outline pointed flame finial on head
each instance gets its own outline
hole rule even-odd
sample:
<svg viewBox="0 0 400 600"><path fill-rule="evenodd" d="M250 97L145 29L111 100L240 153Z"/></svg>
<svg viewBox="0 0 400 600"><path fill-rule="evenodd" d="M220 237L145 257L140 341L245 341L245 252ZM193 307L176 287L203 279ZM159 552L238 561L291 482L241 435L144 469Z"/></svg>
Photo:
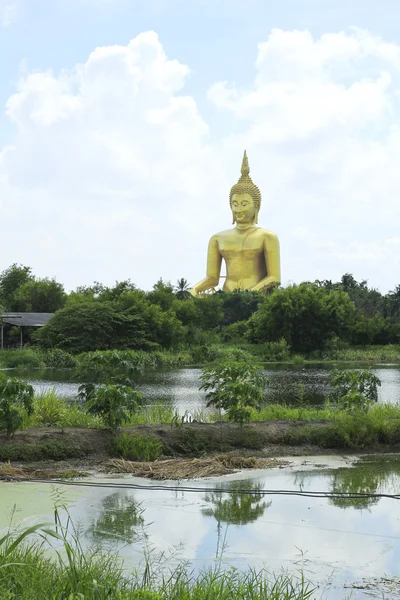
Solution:
<svg viewBox="0 0 400 600"><path fill-rule="evenodd" d="M250 172L247 154L246 150L244 150L244 152L241 169L241 176L240 180L241 180L248 177Z"/></svg>
<svg viewBox="0 0 400 600"><path fill-rule="evenodd" d="M258 214L261 204L261 193L259 189L253 182L250 176L250 171L247 154L245 149L242 161L241 170L241 175L237 183L231 188L230 193L230 204L232 207L232 199L234 194L240 194L247 193L251 195L253 199L256 209L255 219L255 223L259 222L258 221ZM235 218L232 222L235 223Z"/></svg>

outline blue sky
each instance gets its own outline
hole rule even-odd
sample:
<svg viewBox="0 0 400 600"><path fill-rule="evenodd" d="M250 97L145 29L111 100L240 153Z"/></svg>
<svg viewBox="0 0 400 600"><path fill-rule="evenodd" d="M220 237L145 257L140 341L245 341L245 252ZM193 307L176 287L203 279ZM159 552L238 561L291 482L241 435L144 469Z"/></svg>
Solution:
<svg viewBox="0 0 400 600"><path fill-rule="evenodd" d="M374 0L283 0L276 1L260 0L189 0L24 0L18 0L18 13L14 22L8 27L0 30L0 102L2 106L13 91L21 69L40 70L53 69L57 71L83 61L96 46L105 45L124 44L141 32L154 29L158 34L168 55L190 65L192 74L185 87L189 93L195 93L202 108L212 114L205 97L206 91L211 82L227 78L247 85L254 76L253 62L257 44L272 28L295 29L309 29L316 37L327 31L347 31L353 26L368 29L390 41L400 41L400 30L395 15L400 16L400 10L397 0L385 0L378 3ZM13 132L2 113L0 143L9 140Z"/></svg>
<svg viewBox="0 0 400 600"><path fill-rule="evenodd" d="M385 291L397 285L396 263L399 247L396 206L400 183L395 171L398 146L398 88L399 6L397 1L283 0L279 2L224 0L0 0L0 22L7 5L13 17L0 30L0 202L12 228L16 220L27 231L26 247L18 247L12 257L4 251L0 270L12 262L30 263L39 275L55 275L70 288L97 279L110 283L130 276L145 288L161 276L169 280L184 275L193 283L203 276L207 241L211 234L230 225L226 197L237 176L244 144L248 147L252 173L266 200L260 225L277 232L281 240L283 282L338 277L348 271ZM172 79L162 102L157 91L144 90L145 99L154 93L161 111L184 96L188 102L185 126L167 120L161 127L167 148L175 147L179 132L185 159L194 150L187 167L177 153L169 168L153 141L154 155L146 154L145 170L159 174L146 183L135 179L130 168L118 165L101 189L104 222L111 209L116 228L106 232L133 255L107 263L98 244L99 226L91 217L92 190L98 185L97 176L120 154L138 156L143 150L135 133L144 140L154 133L132 98L130 110L126 90L138 85L131 73L116 77L123 62L111 63L115 45L129 53L130 41L142 40L144 63L157 53L190 69L177 87ZM163 237L164 226L187 228L176 254L166 235L161 242L163 259L155 256L145 232L151 223ZM89 80L83 83L76 75L78 66L94 62L103 75L101 86L90 90L91 105L82 109ZM75 250L58 249L49 253L53 240L68 240L64 216L74 201L81 207L78 220L68 223L76 233ZM41 225L48 239L32 251L33 236L31 222L39 202L42 213ZM68 157L68 175L59 173L55 149L64 145L86 150ZM168 215L156 210L157 200L165 195L162 205L177 203ZM147 258L131 273L132 256L145 251ZM87 115L78 127L80 109L91 115L99 114L86 130ZM122 189L131 202L115 206L114 197ZM160 46L153 40L144 42L140 34L155 30ZM207 194L207 208L199 212L197 195ZM120 231L130 210L133 231ZM170 186L185 170L187 182ZM110 124L111 115L118 115L123 103L120 123ZM84 253L86 266L72 264ZM107 63L115 69L111 83ZM74 180L75 192L68 189L70 179ZM90 143L101 132L101 142ZM100 46L105 54L92 54ZM264 56L259 45L268 45ZM170 169L167 183L161 178ZM276 81L281 89L275 99Z"/></svg>

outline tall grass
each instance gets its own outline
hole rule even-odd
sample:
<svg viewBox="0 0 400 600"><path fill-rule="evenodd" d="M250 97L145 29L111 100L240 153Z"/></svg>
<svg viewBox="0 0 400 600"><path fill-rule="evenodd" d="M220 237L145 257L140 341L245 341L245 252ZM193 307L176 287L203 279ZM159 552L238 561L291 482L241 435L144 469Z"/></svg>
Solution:
<svg viewBox="0 0 400 600"><path fill-rule="evenodd" d="M316 598L314 591L301 574L297 576L286 573L274 576L263 570L248 569L242 572L234 569L224 570L221 566L221 560L217 560L214 566L195 575L189 566L183 563L169 571L162 559L158 560L146 552L144 565L129 577L124 574L114 555L96 550L84 552L77 531L68 517L66 528L62 526L59 510L55 509L55 526L50 529L49 524L37 525L15 537L10 531L0 541L0 600L31 600L36 597L45 600L133 600L220 600L225 599L250 600L305 600ZM49 559L45 551L45 542L55 540L62 548L55 550L55 559ZM35 533L41 535L42 543L27 543L28 537Z"/></svg>
<svg viewBox="0 0 400 600"><path fill-rule="evenodd" d="M33 412L31 416L24 415L23 424L24 429L31 427L49 427L53 426L66 427L80 427L99 428L104 427L102 420L99 416L88 413L77 401L72 402L58 396L55 389L35 394L33 402Z"/></svg>

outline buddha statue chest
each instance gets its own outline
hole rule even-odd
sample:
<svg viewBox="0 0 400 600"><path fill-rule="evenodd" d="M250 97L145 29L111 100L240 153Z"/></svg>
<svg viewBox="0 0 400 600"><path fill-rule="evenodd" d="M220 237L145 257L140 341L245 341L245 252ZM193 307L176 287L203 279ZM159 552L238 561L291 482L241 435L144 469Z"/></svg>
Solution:
<svg viewBox="0 0 400 600"><path fill-rule="evenodd" d="M252 230L241 234L232 235L232 232L228 235L221 234L218 239L218 245L219 251L226 261L231 257L237 257L241 256L244 259L255 259L258 255L263 254L264 248L264 240L262 235L262 231L259 227Z"/></svg>

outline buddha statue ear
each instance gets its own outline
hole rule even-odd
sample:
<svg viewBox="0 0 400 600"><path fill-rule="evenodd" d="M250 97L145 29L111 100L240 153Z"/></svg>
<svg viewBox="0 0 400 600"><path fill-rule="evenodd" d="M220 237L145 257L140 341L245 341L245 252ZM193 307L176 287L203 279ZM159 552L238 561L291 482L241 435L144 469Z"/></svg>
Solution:
<svg viewBox="0 0 400 600"><path fill-rule="evenodd" d="M258 224L258 220L259 208L256 208L255 213L254 223L257 224Z"/></svg>

